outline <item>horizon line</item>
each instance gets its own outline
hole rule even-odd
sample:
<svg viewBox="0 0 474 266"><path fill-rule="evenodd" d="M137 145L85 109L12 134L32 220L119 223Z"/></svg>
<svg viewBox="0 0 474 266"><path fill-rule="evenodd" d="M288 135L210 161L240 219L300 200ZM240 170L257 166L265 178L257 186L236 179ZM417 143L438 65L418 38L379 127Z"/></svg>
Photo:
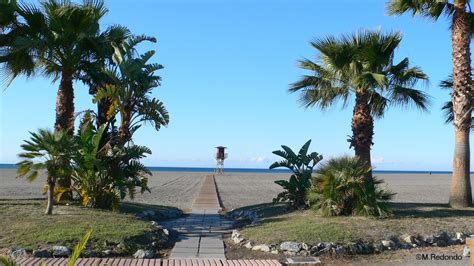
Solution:
<svg viewBox="0 0 474 266"><path fill-rule="evenodd" d="M386 172L384 173L391 172L401 172L422 173L452 173L452 170L379 170L373 169L373 172ZM191 166L150 166L146 165L147 168L152 168L159 169L157 168L166 169L199 169L204 170L215 169L215 167L207 167L199 166L195 167ZM281 172L281 171L286 172L292 172L288 169L276 169L262 168L240 167L228 167L224 169L233 170L255 170L264 171L264 170L268 171ZM15 168L16 164L14 163L0 163L0 169L3 168L5 169L10 168ZM10 166L8 167L1 167L3 166ZM472 171L471 174L474 174Z"/></svg>

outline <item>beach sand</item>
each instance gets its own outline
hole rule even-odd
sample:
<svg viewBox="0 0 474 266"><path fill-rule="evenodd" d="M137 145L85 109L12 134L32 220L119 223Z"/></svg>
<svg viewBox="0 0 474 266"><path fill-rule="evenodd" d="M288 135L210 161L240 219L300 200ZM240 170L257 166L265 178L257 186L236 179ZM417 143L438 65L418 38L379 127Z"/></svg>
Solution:
<svg viewBox="0 0 474 266"><path fill-rule="evenodd" d="M224 207L228 210L250 205L269 202L281 191L281 187L273 183L276 180L289 178L289 174L251 173L227 173L215 176L220 197ZM146 192L142 194L138 193L133 201L143 203L173 206L186 210L190 209L193 201L199 191L203 177L211 173L193 172L153 172L153 176L149 180L150 193ZM397 194L392 202L400 203L447 203L448 201L451 175L447 174L375 174L379 178L384 179L389 189ZM15 169L0 169L0 199L29 198L43 198L44 174L35 181L29 184L25 179L15 179ZM472 183L474 184L473 176L471 176Z"/></svg>

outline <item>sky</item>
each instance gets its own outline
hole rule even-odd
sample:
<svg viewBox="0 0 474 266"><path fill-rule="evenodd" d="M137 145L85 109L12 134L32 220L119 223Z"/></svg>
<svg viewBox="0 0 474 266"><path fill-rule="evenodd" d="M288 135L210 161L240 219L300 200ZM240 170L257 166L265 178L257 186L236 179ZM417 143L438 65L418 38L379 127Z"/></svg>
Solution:
<svg viewBox="0 0 474 266"><path fill-rule="evenodd" d="M449 24L445 18L435 22L422 18L413 18L409 16L393 17L386 15L385 0L344 0L338 1L310 0L133 0L107 0L109 12L102 22L103 29L110 25L119 24L129 27L134 34L144 34L156 37L159 42L140 46L141 51L152 49L158 51L152 60L165 66L159 72L163 84L153 92L153 96L163 101L170 114L170 125L157 132L150 126L143 127L135 134L135 143L150 147L154 153L142 161L149 166L214 167L214 146L227 145L229 157L225 167L266 168L278 158L270 153L284 144L298 150L307 140L312 139L311 151L315 151L327 158L353 154L346 139L351 133L352 103L343 110L341 104L325 112L315 108L304 109L298 101L298 94L288 94L288 85L309 73L297 68L296 61L303 58L316 59L317 52L308 44L312 40L329 35L352 33L362 29L380 29L384 32L401 31L404 37L400 47L396 52L396 60L409 56L411 64L421 67L430 78L429 84L417 86L432 97L431 111L427 114L411 108L391 108L382 119L376 120L372 161L376 170L412 170L451 171L454 139L453 125L445 125L440 107L449 99L449 92L438 88L439 81L447 77L452 70ZM56 92L60 83L39 77L29 79L17 78L7 89L4 85L0 92L0 163L16 163L21 143L30 136L28 131L54 126ZM76 111L95 108L85 86L80 83L74 83Z"/></svg>

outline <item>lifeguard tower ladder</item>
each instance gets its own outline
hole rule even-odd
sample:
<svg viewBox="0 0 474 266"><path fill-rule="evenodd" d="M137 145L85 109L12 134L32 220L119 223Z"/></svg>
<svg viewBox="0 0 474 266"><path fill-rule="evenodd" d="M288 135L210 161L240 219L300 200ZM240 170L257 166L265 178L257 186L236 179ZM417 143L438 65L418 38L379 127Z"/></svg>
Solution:
<svg viewBox="0 0 474 266"><path fill-rule="evenodd" d="M225 149L228 148L223 146L219 146L215 148L217 149L215 157L217 164L214 173L217 174L223 174L224 172L224 160L227 159L228 155L229 154L225 153Z"/></svg>

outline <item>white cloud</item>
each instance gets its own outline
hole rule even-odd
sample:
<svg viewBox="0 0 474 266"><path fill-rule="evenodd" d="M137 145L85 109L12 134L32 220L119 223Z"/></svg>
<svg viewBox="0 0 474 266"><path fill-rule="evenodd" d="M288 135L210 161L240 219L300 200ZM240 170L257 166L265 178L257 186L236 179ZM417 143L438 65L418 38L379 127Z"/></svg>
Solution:
<svg viewBox="0 0 474 266"><path fill-rule="evenodd" d="M256 156L258 157L254 157L250 158L250 161L253 162L261 163L269 160L268 159L266 156Z"/></svg>
<svg viewBox="0 0 474 266"><path fill-rule="evenodd" d="M375 164L380 163L384 163L385 161L383 157L374 157L372 158L371 159L372 163L377 163Z"/></svg>

